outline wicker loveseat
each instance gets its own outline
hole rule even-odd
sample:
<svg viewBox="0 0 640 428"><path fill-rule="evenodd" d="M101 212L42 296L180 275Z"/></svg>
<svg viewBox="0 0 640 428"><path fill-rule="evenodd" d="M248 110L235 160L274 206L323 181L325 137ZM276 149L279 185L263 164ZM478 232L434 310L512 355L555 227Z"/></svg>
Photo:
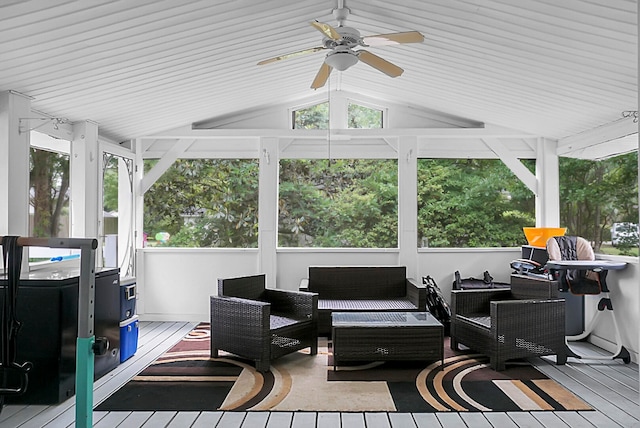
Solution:
<svg viewBox="0 0 640 428"><path fill-rule="evenodd" d="M322 336L330 336L331 330L331 312L360 311L426 311L426 287L412 279L406 277L406 267L402 266L309 266L308 271L308 278L301 279L300 290L318 293L318 334Z"/></svg>
<svg viewBox="0 0 640 428"><path fill-rule="evenodd" d="M211 336L211 356L217 358L219 349L255 361L257 370L264 372L268 370L273 359L309 347L311 356L317 354L317 295L312 293L265 288L265 274L232 278L218 279L218 296L210 296Z"/></svg>
<svg viewBox="0 0 640 428"><path fill-rule="evenodd" d="M520 275L512 275L511 289L451 290L451 306L452 310L450 340L451 349L458 350L458 344L462 344L489 357L491 368L497 371L504 370L506 360L545 355L556 355L556 364L565 364L567 357L567 349L565 339L565 299L559 299L556 282L551 281L535 283L519 280Z"/></svg>

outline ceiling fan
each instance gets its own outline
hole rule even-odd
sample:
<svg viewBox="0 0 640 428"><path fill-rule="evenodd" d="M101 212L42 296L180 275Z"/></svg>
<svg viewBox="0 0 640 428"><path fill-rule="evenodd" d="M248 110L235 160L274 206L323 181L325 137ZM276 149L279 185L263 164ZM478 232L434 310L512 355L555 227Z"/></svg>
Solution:
<svg viewBox="0 0 640 428"><path fill-rule="evenodd" d="M411 43L421 43L424 39L423 35L417 31L401 32L375 35L362 37L357 29L343 25L350 11L344 4L344 0L338 0L338 7L332 11L339 24L338 28L315 20L309 24L324 35L322 45L259 61L258 66L324 50L329 50L322 65L312 83L311 88L317 89L325 85L333 68L343 71L361 61L391 77L400 76L404 70L392 63L364 49L353 50L359 47L370 47Z"/></svg>

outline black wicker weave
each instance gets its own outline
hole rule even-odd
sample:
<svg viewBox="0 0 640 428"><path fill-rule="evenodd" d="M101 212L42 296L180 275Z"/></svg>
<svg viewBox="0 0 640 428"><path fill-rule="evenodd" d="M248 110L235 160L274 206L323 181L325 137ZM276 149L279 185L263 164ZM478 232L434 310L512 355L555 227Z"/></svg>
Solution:
<svg viewBox="0 0 640 428"><path fill-rule="evenodd" d="M443 325L428 312L332 312L333 335L333 360L334 372L339 364L344 361L381 361L396 360L443 361Z"/></svg>
<svg viewBox="0 0 640 428"><path fill-rule="evenodd" d="M557 286L555 282L536 282L518 281L517 275L513 275L511 285L511 290L501 289L473 290L452 290L451 349L458 350L458 343L489 356L491 367L497 371L504 370L506 360L545 355L556 355L557 364L565 364L567 357L567 349L565 339L565 300L557 298Z"/></svg>
<svg viewBox="0 0 640 428"><path fill-rule="evenodd" d="M426 312L426 287L413 279L406 277L406 266L310 266L308 270L309 276L301 281L300 290L318 293L318 334L322 336L331 336L331 313L337 311L414 311Z"/></svg>
<svg viewBox="0 0 640 428"><path fill-rule="evenodd" d="M264 372L268 370L272 360L289 353L309 347L312 355L317 354L317 313L318 297L315 293L269 289L265 288L265 275L255 275L235 278L218 279L218 296L210 296L211 304L211 356L216 358L220 349L256 362L256 370Z"/></svg>

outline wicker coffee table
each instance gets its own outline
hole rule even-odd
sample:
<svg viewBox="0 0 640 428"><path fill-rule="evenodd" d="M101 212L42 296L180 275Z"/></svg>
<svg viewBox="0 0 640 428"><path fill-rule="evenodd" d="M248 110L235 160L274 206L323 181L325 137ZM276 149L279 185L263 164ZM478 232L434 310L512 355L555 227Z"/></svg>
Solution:
<svg viewBox="0 0 640 428"><path fill-rule="evenodd" d="M375 361L398 360L443 361L444 357L443 340L444 330L443 325L428 312L333 312L332 317L332 339L334 372L339 362L348 361Z"/></svg>

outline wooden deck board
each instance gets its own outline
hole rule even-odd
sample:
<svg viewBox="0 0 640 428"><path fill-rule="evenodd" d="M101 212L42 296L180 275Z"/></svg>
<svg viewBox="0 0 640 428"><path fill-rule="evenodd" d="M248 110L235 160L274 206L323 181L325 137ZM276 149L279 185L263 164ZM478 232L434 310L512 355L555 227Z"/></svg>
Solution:
<svg viewBox="0 0 640 428"><path fill-rule="evenodd" d="M364 415L365 417L366 428L391 428L392 425L388 416L386 413L368 413ZM408 424L405 425L407 428L411 428L412 426ZM401 426L398 422L395 426ZM413 423L413 420L410 421Z"/></svg>
<svg viewBox="0 0 640 428"><path fill-rule="evenodd" d="M542 372L573 392L596 409L595 411L523 412L408 413L266 412L93 412L94 427L122 426L151 428L190 426L194 428L208 427L229 428L270 428L284 426L295 428L441 428L492 427L509 428L559 426L576 427L627 427L640 426L640 407L638 403L638 364L621 364L621 362L570 358L568 364L557 367L553 358L543 357L531 361ZM94 406L105 399L179 340L193 327L194 323L141 322L138 351L132 358L95 383ZM0 414L0 427L73 427L75 418L75 399L70 399L56 406L30 405L7 405ZM584 342L574 345L584 356L602 355L603 351Z"/></svg>
<svg viewBox="0 0 640 428"><path fill-rule="evenodd" d="M315 412L297 412L293 414L293 420L290 428L316 428L316 420L317 416Z"/></svg>
<svg viewBox="0 0 640 428"><path fill-rule="evenodd" d="M222 412L215 411L217 412L201 412L196 420L190 428L208 428L215 427L222 415Z"/></svg>
<svg viewBox="0 0 640 428"><path fill-rule="evenodd" d="M573 364L586 364L582 361L575 363L569 362L565 365L561 366L553 365L546 361L541 359L533 363L539 370L562 385L602 413L603 416L608 419L611 426L621 425L630 427L638 423L638 419L629 415L626 410L619 406L623 400L616 400L616 396L604 386L596 381L592 378L583 374L574 367ZM636 403L633 407L637 407ZM608 396L611 400L607 399Z"/></svg>
<svg viewBox="0 0 640 428"><path fill-rule="evenodd" d="M487 420L491 425L492 427L507 428L518 428L517 424L504 412L489 412L484 415Z"/></svg>
<svg viewBox="0 0 640 428"><path fill-rule="evenodd" d="M439 423L437 417L435 413L414 413L412 415L417 427L418 428L429 428L438 427Z"/></svg>
<svg viewBox="0 0 640 428"><path fill-rule="evenodd" d="M468 427L481 428L492 428L492 424L488 421L482 413L472 412L462 413L460 415L462 419Z"/></svg>
<svg viewBox="0 0 640 428"><path fill-rule="evenodd" d="M153 414L153 412L147 411L142 411L138 412L131 412L124 420L121 427L139 427L143 426L146 422Z"/></svg>
<svg viewBox="0 0 640 428"><path fill-rule="evenodd" d="M415 428L416 426L414 419L410 413L390 413L386 415L390 422L390 427L398 427Z"/></svg>

